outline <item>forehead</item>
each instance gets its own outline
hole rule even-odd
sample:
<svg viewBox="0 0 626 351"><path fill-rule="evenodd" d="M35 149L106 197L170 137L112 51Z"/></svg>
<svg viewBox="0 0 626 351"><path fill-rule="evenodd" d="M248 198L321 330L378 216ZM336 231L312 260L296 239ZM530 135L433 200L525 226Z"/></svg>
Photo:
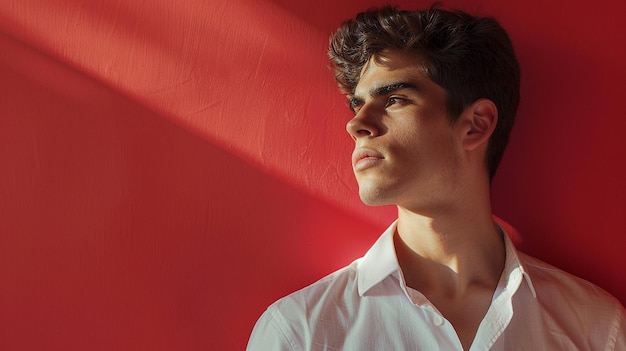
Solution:
<svg viewBox="0 0 626 351"><path fill-rule="evenodd" d="M410 82L418 84L434 84L428 77L424 68L422 59L418 54L405 52L397 50L387 50L377 55L373 55L361 70L359 80L354 91L354 96L367 96L368 92L374 90L378 87L392 83L402 81Z"/></svg>

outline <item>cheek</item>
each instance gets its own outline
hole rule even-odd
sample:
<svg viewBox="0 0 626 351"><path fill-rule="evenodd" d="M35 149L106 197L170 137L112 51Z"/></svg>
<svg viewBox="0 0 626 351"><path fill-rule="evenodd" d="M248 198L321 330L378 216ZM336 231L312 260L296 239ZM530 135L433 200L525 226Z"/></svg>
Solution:
<svg viewBox="0 0 626 351"><path fill-rule="evenodd" d="M430 137L427 134L429 133L427 128L421 127L417 124L413 123L402 123L395 126L395 133L390 136L390 145L399 150L417 151L422 148L421 144Z"/></svg>
<svg viewBox="0 0 626 351"><path fill-rule="evenodd" d="M455 140L451 137L450 133L439 133L430 129L430 131L422 132L405 138L404 146L402 150L403 158L409 163L408 167L414 170L418 169L423 172L441 173L445 173L458 165L459 156L456 151Z"/></svg>

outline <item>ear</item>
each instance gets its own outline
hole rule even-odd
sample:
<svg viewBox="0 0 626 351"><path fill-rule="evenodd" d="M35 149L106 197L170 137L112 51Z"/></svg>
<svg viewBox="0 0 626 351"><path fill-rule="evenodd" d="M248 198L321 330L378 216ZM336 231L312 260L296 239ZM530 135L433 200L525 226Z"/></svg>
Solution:
<svg viewBox="0 0 626 351"><path fill-rule="evenodd" d="M460 121L462 144L465 150L469 151L477 149L482 145L487 145L489 139L496 127L498 118L498 110L494 103L488 99L481 98L477 100L469 106L462 112Z"/></svg>

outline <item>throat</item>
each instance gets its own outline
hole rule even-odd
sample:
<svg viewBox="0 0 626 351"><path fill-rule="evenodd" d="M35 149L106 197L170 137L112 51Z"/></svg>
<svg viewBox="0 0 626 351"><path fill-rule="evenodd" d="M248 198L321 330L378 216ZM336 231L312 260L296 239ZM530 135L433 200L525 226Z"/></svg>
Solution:
<svg viewBox="0 0 626 351"><path fill-rule="evenodd" d="M489 245L456 246L439 247L439 251L417 250L407 244L397 232L393 239L398 261L406 285L422 294L453 326L462 345L465 350L469 349L490 306L504 267L505 251L503 239L500 237Z"/></svg>

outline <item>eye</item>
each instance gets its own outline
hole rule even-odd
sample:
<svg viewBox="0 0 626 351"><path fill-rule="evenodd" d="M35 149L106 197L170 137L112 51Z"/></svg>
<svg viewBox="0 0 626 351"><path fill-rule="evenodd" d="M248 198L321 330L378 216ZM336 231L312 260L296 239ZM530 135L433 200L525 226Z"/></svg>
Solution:
<svg viewBox="0 0 626 351"><path fill-rule="evenodd" d="M362 107L363 103L361 100L354 98L353 98L349 100L348 105L351 111L356 115L360 109Z"/></svg>
<svg viewBox="0 0 626 351"><path fill-rule="evenodd" d="M406 102L406 100L402 98L396 96L392 96L388 98L386 103L385 108L387 108L393 105L400 104Z"/></svg>

